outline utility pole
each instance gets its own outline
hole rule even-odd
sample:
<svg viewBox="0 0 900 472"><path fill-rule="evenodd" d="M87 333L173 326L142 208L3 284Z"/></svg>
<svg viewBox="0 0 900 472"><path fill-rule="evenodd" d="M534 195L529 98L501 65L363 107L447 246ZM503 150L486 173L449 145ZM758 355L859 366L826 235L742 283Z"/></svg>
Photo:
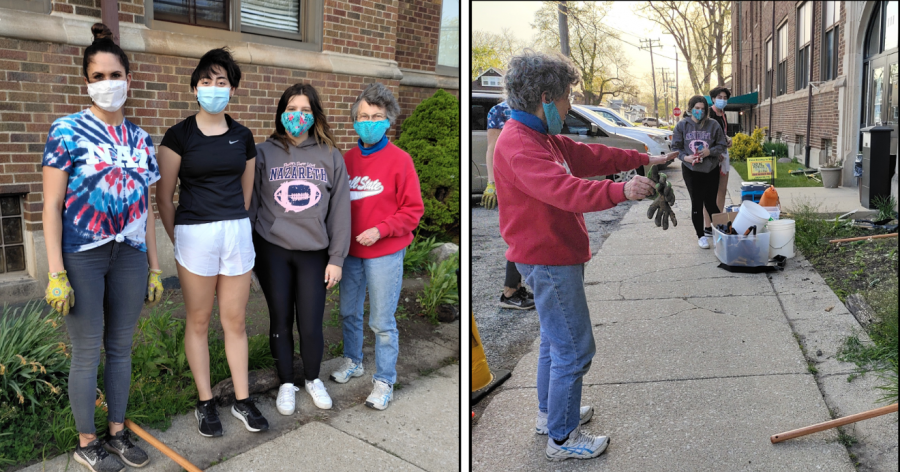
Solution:
<svg viewBox="0 0 900 472"><path fill-rule="evenodd" d="M558 1L558 19L561 49L562 54L567 57L570 57L570 53L568 32L567 15L568 17L567 8L567 1Z"/></svg>
<svg viewBox="0 0 900 472"><path fill-rule="evenodd" d="M669 99L669 88L670 78L668 74L669 69L664 67L660 68L660 72L663 78L664 91L665 103L665 113L667 122L669 118L669 105L668 107Z"/></svg>
<svg viewBox="0 0 900 472"><path fill-rule="evenodd" d="M676 64L675 73L675 79L676 83L675 84L676 88L675 107L679 107L680 105L679 95L678 70L679 66L678 65L678 53L676 50L675 55Z"/></svg>
<svg viewBox="0 0 900 472"><path fill-rule="evenodd" d="M651 69L653 78L654 110L654 114L657 119L659 118L658 107L657 91L656 87L655 70L654 62L653 57L653 43L655 42L657 46L661 48L660 44L658 39L653 40L649 39L647 40L640 40L641 44L640 49L645 49L644 43L646 43L651 55Z"/></svg>

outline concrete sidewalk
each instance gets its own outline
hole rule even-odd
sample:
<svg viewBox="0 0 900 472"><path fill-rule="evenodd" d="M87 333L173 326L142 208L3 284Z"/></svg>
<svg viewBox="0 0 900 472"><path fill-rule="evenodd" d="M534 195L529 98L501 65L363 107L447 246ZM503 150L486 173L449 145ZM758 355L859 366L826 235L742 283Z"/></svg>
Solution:
<svg viewBox="0 0 900 472"><path fill-rule="evenodd" d="M649 201L634 205L586 268L586 288L597 352L584 382L582 405L594 405L595 414L584 430L611 437L609 449L596 460L549 462L544 458L547 437L534 434L537 401L535 386L538 340L523 358L472 429L474 471L517 470L696 471L796 471L806 470L855 471L854 462L860 461L862 470L897 471L897 432L896 413L854 424L844 430L859 441L851 453L839 442L836 429L772 445L769 436L832 419L829 409L838 417L878 407L872 374L848 384L847 377L856 367L833 358L844 338L861 327L806 261L799 256L788 261L785 272L770 274L734 274L721 269L712 250L699 249L690 218L690 203L679 168L665 170L676 189L678 226L664 232L645 217Z"/></svg>

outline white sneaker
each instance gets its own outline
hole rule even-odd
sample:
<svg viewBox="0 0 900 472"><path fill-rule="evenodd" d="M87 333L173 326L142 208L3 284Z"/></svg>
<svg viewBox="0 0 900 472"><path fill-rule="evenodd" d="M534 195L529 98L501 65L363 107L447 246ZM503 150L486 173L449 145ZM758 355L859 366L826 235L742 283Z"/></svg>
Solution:
<svg viewBox="0 0 900 472"><path fill-rule="evenodd" d="M362 376L364 372L362 363L356 364L349 358L345 357L341 367L330 375L330 379L338 383L344 383L348 382L350 378Z"/></svg>
<svg viewBox="0 0 900 472"><path fill-rule="evenodd" d="M549 431L547 427L548 417L546 413L542 413L539 411L535 430L536 434L543 435L547 435ZM592 418L593 412L592 406L582 406L580 409L580 420L579 425L585 424Z"/></svg>
<svg viewBox="0 0 900 472"><path fill-rule="evenodd" d="M568 440L561 445L556 445L552 438L548 438L547 446L545 452L545 456L548 460L555 461L561 461L569 458L584 459L595 458L602 454L606 449L610 442L608 437L604 436L594 436L580 432L580 427L576 427L570 434Z"/></svg>
<svg viewBox="0 0 900 472"><path fill-rule="evenodd" d="M700 248L707 249L710 247L709 242L707 236L703 236L699 238L698 243Z"/></svg>
<svg viewBox="0 0 900 472"><path fill-rule="evenodd" d="M276 402L276 406L279 413L283 415L290 415L294 413L295 409L295 392L300 389L291 383L285 383L280 386Z"/></svg>
<svg viewBox="0 0 900 472"><path fill-rule="evenodd" d="M392 399L393 386L381 381L373 379L374 387L372 392L365 401L366 406L379 410L385 410Z"/></svg>
<svg viewBox="0 0 900 472"><path fill-rule="evenodd" d="M332 401L324 385L321 380L316 379L313 381L306 381L305 386L306 390L312 398L316 407L323 409L332 409Z"/></svg>

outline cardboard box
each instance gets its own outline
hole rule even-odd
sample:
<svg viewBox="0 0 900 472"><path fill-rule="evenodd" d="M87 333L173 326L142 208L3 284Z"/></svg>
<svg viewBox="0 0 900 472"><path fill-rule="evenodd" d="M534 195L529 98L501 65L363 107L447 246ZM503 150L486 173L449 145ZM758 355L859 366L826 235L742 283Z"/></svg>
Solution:
<svg viewBox="0 0 900 472"><path fill-rule="evenodd" d="M736 212L718 213L711 216L711 220L714 227L719 224L726 224L730 221L732 222L736 219L738 212L734 211Z"/></svg>

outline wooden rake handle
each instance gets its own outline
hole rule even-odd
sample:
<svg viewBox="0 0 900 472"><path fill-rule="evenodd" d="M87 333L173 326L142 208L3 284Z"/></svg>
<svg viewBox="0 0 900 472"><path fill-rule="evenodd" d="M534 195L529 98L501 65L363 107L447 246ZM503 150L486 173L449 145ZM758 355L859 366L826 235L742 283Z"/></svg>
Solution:
<svg viewBox="0 0 900 472"><path fill-rule="evenodd" d="M773 444L798 437L810 434L875 417L898 411L898 403L841 418L789 431L771 436L770 439Z"/></svg>
<svg viewBox="0 0 900 472"><path fill-rule="evenodd" d="M849 242L865 240L874 239L897 237L899 233L893 233L889 234L885 234L868 236L849 238L843 239L837 239L831 240L828 242L832 243Z"/></svg>

